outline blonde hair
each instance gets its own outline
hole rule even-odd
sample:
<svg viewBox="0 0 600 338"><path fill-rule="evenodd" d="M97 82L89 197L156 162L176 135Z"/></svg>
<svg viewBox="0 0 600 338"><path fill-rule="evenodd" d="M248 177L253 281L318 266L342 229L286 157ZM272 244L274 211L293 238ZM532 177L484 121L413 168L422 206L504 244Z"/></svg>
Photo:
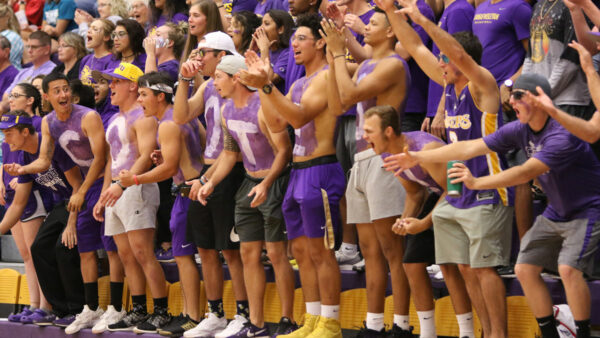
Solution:
<svg viewBox="0 0 600 338"><path fill-rule="evenodd" d="M221 16L218 8L214 1L210 0L198 0L200 1L193 2L189 9L195 6L198 6L200 11L206 16L206 26L204 34L216 31L224 31L223 24L221 20ZM196 48L199 41L198 37L189 33L187 39L184 49L184 52L182 56L181 63L185 62L191 53L192 50Z"/></svg>
<svg viewBox="0 0 600 338"><path fill-rule="evenodd" d="M73 47L76 51L77 59L80 59L87 55L87 51L83 37L76 33L72 32L67 32L60 35L59 39L69 46Z"/></svg>
<svg viewBox="0 0 600 338"><path fill-rule="evenodd" d="M186 42L186 35L188 31L188 22L182 21L177 24L170 22L165 23L165 26L169 27L170 29L168 36L169 40L173 41L173 52L176 58L182 54L184 46Z"/></svg>
<svg viewBox="0 0 600 338"><path fill-rule="evenodd" d="M20 26L16 17L11 7L4 3L0 3L0 17L9 16L8 25L8 29L16 32L20 34Z"/></svg>
<svg viewBox="0 0 600 338"><path fill-rule="evenodd" d="M129 16L129 4L127 3L123 0L111 0L111 15L120 16L118 17L124 18L128 18Z"/></svg>

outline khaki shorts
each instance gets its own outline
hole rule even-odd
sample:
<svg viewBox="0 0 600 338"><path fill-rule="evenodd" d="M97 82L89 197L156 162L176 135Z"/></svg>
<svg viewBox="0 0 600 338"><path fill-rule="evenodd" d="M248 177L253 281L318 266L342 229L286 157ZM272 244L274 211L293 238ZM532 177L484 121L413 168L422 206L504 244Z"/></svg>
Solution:
<svg viewBox="0 0 600 338"><path fill-rule="evenodd" d="M159 187L155 183L130 186L126 189L113 207L107 207L105 211L105 236L112 236L135 230L155 228L156 224L156 215L160 200Z"/></svg>
<svg viewBox="0 0 600 338"><path fill-rule="evenodd" d="M399 216L403 211L406 194L404 188L398 179L394 176L392 172L388 172L383 169L383 160L371 148L355 155L355 162L352 168L345 195L347 204L347 223L352 224L372 223L375 220Z"/></svg>
<svg viewBox="0 0 600 338"><path fill-rule="evenodd" d="M433 210L433 221L435 237L435 255L437 264L453 263L458 264L467 264L474 268L481 268L508 265L510 257L513 215L514 208L505 206L501 204L492 204L476 206L471 208L463 209L456 208L444 200Z"/></svg>

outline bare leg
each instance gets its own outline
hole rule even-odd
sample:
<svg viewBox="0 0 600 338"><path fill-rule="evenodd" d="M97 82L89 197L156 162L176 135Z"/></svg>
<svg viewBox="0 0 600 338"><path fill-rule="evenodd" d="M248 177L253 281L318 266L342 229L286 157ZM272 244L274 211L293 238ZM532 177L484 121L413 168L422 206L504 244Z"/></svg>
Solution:
<svg viewBox="0 0 600 338"><path fill-rule="evenodd" d="M242 242L240 250L243 266L244 279L248 296L250 311L250 321L258 327L264 327L264 321L263 306L266 281L264 267L260 260L261 256L263 241L253 241L251 242Z"/></svg>
<svg viewBox="0 0 600 338"><path fill-rule="evenodd" d="M190 316L190 318L196 321L199 321L199 288L200 282L198 270L193 255L189 255L187 256L176 256L175 258L178 269L182 290L184 294L185 313Z"/></svg>
<svg viewBox="0 0 600 338"><path fill-rule="evenodd" d="M30 303L32 307L47 309L51 309L51 305L47 301L44 296L39 285L36 272L34 267L30 249L37 233L43 221L43 218L37 218L26 223L18 222L17 224L12 230L13 237L24 262L27 282L29 289L30 299Z"/></svg>
<svg viewBox="0 0 600 338"><path fill-rule="evenodd" d="M586 320L590 318L591 297L589 288L587 283L585 280L582 272L568 265L559 265L559 273L563 282L568 303L575 320Z"/></svg>
<svg viewBox="0 0 600 338"><path fill-rule="evenodd" d="M120 259L119 254L115 251L106 251L109 263L110 282L117 282L122 283L124 280L124 269L123 264Z"/></svg>
<svg viewBox="0 0 600 338"><path fill-rule="evenodd" d="M121 233L113 237L118 249L118 253L124 266L125 272L128 278L128 286L132 296L145 295L145 290L146 282L142 268L138 263L131 249L127 233Z"/></svg>
<svg viewBox="0 0 600 338"><path fill-rule="evenodd" d="M197 248L202 262L202 270L204 283L207 299L211 301L221 299L223 296L223 287L224 281L222 265L216 250Z"/></svg>
<svg viewBox="0 0 600 338"><path fill-rule="evenodd" d="M477 268L472 269L478 277L480 286L485 304L488 313L492 331L492 335L487 337L506 337L507 333L506 293L506 290L503 281L494 268Z"/></svg>
<svg viewBox="0 0 600 338"><path fill-rule="evenodd" d="M80 253L80 262L82 277L84 283L90 283L98 281L98 270L96 252L91 250L90 252Z"/></svg>
<svg viewBox="0 0 600 338"><path fill-rule="evenodd" d="M326 249L323 243L323 237L319 238L312 238L308 239L310 254L311 259L318 275L319 292L321 299L321 303L324 305L340 305L341 277L338 265L333 250Z"/></svg>
<svg viewBox="0 0 600 338"><path fill-rule="evenodd" d="M128 232L127 234L130 246L134 256L144 274L152 295L155 298L160 298L167 297L166 282L163 269L162 269L155 256L153 250L154 229L142 229Z"/></svg>
<svg viewBox="0 0 600 338"><path fill-rule="evenodd" d="M537 318L541 318L553 315L552 306L552 300L547 287L545 283L541 277L542 267L529 264L517 264L515 267L515 272L524 292L526 298L534 316Z"/></svg>
<svg viewBox="0 0 600 338"><path fill-rule="evenodd" d="M458 269L457 265L453 264L442 264L440 266L444 279L446 285L449 291L454 310L457 315L472 312L472 307L468 292L467 291L465 283Z"/></svg>
<svg viewBox="0 0 600 338"><path fill-rule="evenodd" d="M532 193L529 184L523 184L517 186L515 190L515 215L517 228L519 236L519 239L522 239L525 234L531 227L533 223L532 197Z"/></svg>
<svg viewBox="0 0 600 338"><path fill-rule="evenodd" d="M340 212L342 223L342 239L343 243L353 244L357 244L357 230L355 224L348 224L346 220L346 212L347 208L345 196L340 200Z"/></svg>
<svg viewBox="0 0 600 338"><path fill-rule="evenodd" d="M460 264L459 269L465 282L466 288L474 308L477 312L485 337L490 337L492 334L492 329L490 320L480 286L479 279L473 270L469 265Z"/></svg>
<svg viewBox="0 0 600 338"><path fill-rule="evenodd" d="M233 286L232 284L235 299L239 301L248 300L248 298L244 281L243 268L242 262L239 250L223 250L222 252L224 257L227 262Z"/></svg>
<svg viewBox="0 0 600 338"><path fill-rule="evenodd" d="M384 256L379 244L373 224L368 223L366 224L358 224L357 227L361 251L365 260L366 278L367 302L367 312L376 313L384 313L385 292L387 285L388 271Z"/></svg>
<svg viewBox="0 0 600 338"><path fill-rule="evenodd" d="M429 311L434 309L434 305L431 281L427 273L426 268L427 264L423 263L404 263L404 269L408 278L408 282L409 282L414 304L417 311Z"/></svg>
<svg viewBox="0 0 600 338"><path fill-rule="evenodd" d="M306 302L316 302L320 301L319 283L318 278L317 269L311 257L311 253L309 247L309 240L305 235L291 240L292 250L298 265L304 300ZM321 241L321 246L323 246Z"/></svg>
<svg viewBox="0 0 600 338"><path fill-rule="evenodd" d="M266 247L268 256L273 266L275 277L276 285L281 302L282 312L282 317L287 317L293 320L293 309L295 282L294 273L287 257L287 241L281 241L279 242L266 242Z"/></svg>

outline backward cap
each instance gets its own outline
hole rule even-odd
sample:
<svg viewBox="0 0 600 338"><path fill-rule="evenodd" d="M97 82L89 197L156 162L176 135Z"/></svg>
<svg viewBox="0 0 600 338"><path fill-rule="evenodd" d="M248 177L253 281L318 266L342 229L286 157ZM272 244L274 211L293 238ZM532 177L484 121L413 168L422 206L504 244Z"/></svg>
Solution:
<svg viewBox="0 0 600 338"><path fill-rule="evenodd" d="M548 81L544 76L534 73L527 73L523 74L516 79L513 86L513 90L516 89L520 89L529 91L534 94L538 95L536 88L537 86L541 87L546 95L551 96L551 89L550 85Z"/></svg>

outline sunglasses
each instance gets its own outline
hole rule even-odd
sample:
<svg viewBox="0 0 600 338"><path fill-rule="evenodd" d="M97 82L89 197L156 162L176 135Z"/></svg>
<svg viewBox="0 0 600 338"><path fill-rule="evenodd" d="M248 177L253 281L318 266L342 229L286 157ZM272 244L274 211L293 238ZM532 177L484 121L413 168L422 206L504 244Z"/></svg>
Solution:
<svg viewBox="0 0 600 338"><path fill-rule="evenodd" d="M440 61L440 60L445 64L449 64L450 62L449 58L447 58L449 57L443 54L441 52L438 56L438 61Z"/></svg>
<svg viewBox="0 0 600 338"><path fill-rule="evenodd" d="M201 49L198 51L198 55L201 59L202 58L210 52L214 52L216 50L212 49Z"/></svg>

